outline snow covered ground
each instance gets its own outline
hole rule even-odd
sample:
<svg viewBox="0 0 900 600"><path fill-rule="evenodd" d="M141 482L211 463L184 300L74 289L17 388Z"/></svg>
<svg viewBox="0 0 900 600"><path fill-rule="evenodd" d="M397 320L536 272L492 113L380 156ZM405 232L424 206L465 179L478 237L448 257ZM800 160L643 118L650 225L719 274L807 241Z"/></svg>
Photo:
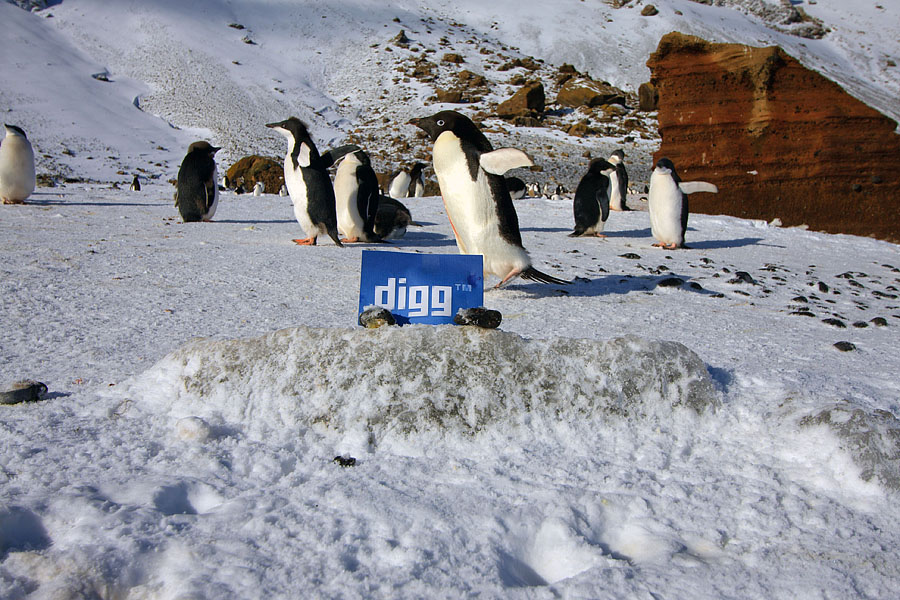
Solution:
<svg viewBox="0 0 900 600"><path fill-rule="evenodd" d="M604 239L571 239L571 203L532 198L516 202L524 241L538 268L574 283L553 287L521 282L485 294L485 305L504 314L500 332L421 326L367 331L356 326L360 247L296 247L299 230L286 197L224 194L214 223L182 224L172 203L172 179L188 144L201 137L228 146L219 156L220 171L242 152L282 153L283 142L260 125L292 113L309 120L322 149L340 141L377 109L396 122L435 111L424 100L432 91L392 85L392 67L363 59L401 29L475 58L479 38L490 48L513 47L554 64L565 62L631 90L648 77L644 63L662 33L676 28L720 41L779 43L896 118L899 3L893 0L842 11L837 1L801 5L836 30L817 42L781 34L737 10L678 0L656 2L661 15L640 18L641 2L617 10L602 2L341 2L115 2L68 0L36 14L0 2L0 106L4 121L24 127L36 149L39 173L93 181L39 188L26 206L0 206L0 388L26 376L48 384L44 402L0 407L0 598L297 598L301 597L892 598L900 576L900 528L895 504L900 490L900 357L900 247L876 240L791 229L723 216L692 215L686 251L652 249L647 212L613 213ZM408 203L419 226L388 248L410 252L455 253L452 233L438 197ZM561 134L544 134L547 146L588 144L597 155L621 140L563 140ZM626 151L634 169L653 148L645 139ZM144 191L125 191L133 173L142 174Z"/></svg>
<svg viewBox="0 0 900 600"><path fill-rule="evenodd" d="M888 242L778 228L728 217L692 216L688 251L652 249L647 212L614 213L605 240L569 238L571 206L538 198L518 202L524 240L539 268L576 281L568 287L518 283L486 294L485 305L503 312L502 332L464 332L451 326L369 331L355 326L361 247L296 247L297 228L287 198L225 195L214 223L181 224L170 199L171 185L154 183L140 193L82 184L40 191L27 206L4 208L2 221L3 377L32 377L49 384L47 401L3 408L0 474L3 597L125 597L132 598L345 596L642 597L890 597L898 577L897 462L897 400L900 252ZM422 224L390 248L413 252L454 252L452 234L438 198L409 203ZM358 459L354 468L334 464L337 455ZM857 350L841 353L833 343L851 341ZM855 413L862 429L845 432ZM847 328L826 324L824 318L839 318Z"/></svg>

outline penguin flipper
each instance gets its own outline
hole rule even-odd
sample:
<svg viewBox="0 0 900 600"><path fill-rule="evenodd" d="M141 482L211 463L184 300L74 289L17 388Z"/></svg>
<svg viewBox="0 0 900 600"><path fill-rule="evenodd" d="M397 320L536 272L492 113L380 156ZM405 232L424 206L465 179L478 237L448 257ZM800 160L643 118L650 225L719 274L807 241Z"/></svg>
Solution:
<svg viewBox="0 0 900 600"><path fill-rule="evenodd" d="M324 168L328 168L349 153L358 151L362 148L354 144L349 144L326 151L320 156L320 160Z"/></svg>
<svg viewBox="0 0 900 600"><path fill-rule="evenodd" d="M596 197L600 207L601 213L600 215L601 221L605 223L608 220L610 212L610 198L605 186L597 191Z"/></svg>
<svg viewBox="0 0 900 600"><path fill-rule="evenodd" d="M479 156L479 165L487 172L496 175L503 175L508 171L515 168L533 166L534 163L530 156L521 150L510 148L504 148L484 153Z"/></svg>
<svg viewBox="0 0 900 600"><path fill-rule="evenodd" d="M714 184L702 181L692 181L688 182L679 182L678 185L683 194L690 194L700 192L718 193L718 188Z"/></svg>
<svg viewBox="0 0 900 600"><path fill-rule="evenodd" d="M551 283L565 285L571 284L571 281L563 280L542 272L530 266L523 271L518 275L523 279L547 284Z"/></svg>

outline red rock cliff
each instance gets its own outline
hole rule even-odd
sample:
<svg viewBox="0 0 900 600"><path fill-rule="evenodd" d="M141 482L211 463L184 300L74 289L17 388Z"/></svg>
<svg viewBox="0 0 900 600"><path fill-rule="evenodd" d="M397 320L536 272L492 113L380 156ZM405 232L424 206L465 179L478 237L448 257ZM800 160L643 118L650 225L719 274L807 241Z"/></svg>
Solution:
<svg viewBox="0 0 900 600"><path fill-rule="evenodd" d="M654 160L668 155L684 180L706 180L719 185L720 194L699 194L691 197L691 212L765 219L780 218L785 225L807 224L815 230L871 236L900 244L900 137L895 132L897 123L854 98L829 79L806 68L778 47L757 48L735 44L713 44L693 36L673 33L665 35L647 63L659 95L659 126L662 142Z"/></svg>

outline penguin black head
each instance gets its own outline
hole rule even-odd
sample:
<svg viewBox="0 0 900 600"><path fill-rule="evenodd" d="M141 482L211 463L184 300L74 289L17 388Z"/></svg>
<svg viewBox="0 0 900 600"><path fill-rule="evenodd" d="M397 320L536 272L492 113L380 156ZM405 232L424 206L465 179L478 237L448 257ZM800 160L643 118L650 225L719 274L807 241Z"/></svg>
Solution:
<svg viewBox="0 0 900 600"><path fill-rule="evenodd" d="M310 135L306 124L298 118L292 116L285 120L280 122L266 124L266 127L274 129L282 133L287 132L291 134L295 141L305 141L310 139Z"/></svg>
<svg viewBox="0 0 900 600"><path fill-rule="evenodd" d="M21 136L23 138L27 139L25 132L19 127L15 125L5 124L4 125L8 132Z"/></svg>
<svg viewBox="0 0 900 600"><path fill-rule="evenodd" d="M613 152L612 152L611 156L617 157L620 161L624 161L625 155L624 150L618 149Z"/></svg>
<svg viewBox="0 0 900 600"><path fill-rule="evenodd" d="M677 173L673 162L667 157L663 157L658 160L654 168L666 173L670 173L673 178L676 182L680 182L681 180Z"/></svg>
<svg viewBox="0 0 900 600"><path fill-rule="evenodd" d="M363 150L357 150L353 152L362 165L371 166L371 161L369 155Z"/></svg>
<svg viewBox="0 0 900 600"><path fill-rule="evenodd" d="M469 118L462 114L455 111L441 111L429 117L411 119L409 123L418 127L427 133L433 142L444 132L451 132L462 140L472 142L481 149L491 150L492 148L486 138ZM483 148L486 143L487 147Z"/></svg>
<svg viewBox="0 0 900 600"><path fill-rule="evenodd" d="M615 166L606 160L602 158L596 158L591 160L589 164L588 171L592 173L602 173L608 170L614 170Z"/></svg>
<svg viewBox="0 0 900 600"><path fill-rule="evenodd" d="M206 153L211 157L215 155L215 153L221 149L221 147L215 147L205 141L196 141L189 146L188 151L189 154L193 152L202 153Z"/></svg>
<svg viewBox="0 0 900 600"><path fill-rule="evenodd" d="M412 179L416 178L420 175L427 165L421 162L415 162L410 172L410 175Z"/></svg>

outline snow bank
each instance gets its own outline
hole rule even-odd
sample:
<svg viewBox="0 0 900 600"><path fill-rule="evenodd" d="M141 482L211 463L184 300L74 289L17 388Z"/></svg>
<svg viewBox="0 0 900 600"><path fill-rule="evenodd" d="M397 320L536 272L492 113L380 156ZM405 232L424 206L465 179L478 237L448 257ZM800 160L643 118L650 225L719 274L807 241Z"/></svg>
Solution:
<svg viewBox="0 0 900 600"><path fill-rule="evenodd" d="M119 394L155 411L177 418L192 416L222 418L229 424L259 434L288 427L323 427L341 432L365 430L378 439L390 431L405 434L438 430L472 435L496 423L527 423L533 419L569 421L591 418L643 418L670 415L674 407L685 407L701 413L719 402L703 361L683 344L648 340L633 336L604 341L569 339L530 340L501 331L449 326L412 326L377 330L293 328L250 339L193 341L167 356L148 371L121 386Z"/></svg>

